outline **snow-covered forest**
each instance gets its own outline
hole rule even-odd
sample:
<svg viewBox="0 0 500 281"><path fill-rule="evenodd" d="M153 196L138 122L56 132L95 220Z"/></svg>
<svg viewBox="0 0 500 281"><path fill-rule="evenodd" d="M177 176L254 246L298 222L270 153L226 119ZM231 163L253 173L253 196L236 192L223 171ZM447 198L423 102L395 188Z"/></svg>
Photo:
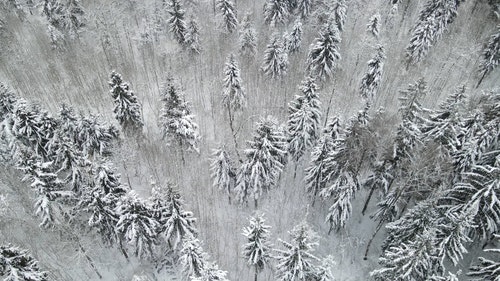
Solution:
<svg viewBox="0 0 500 281"><path fill-rule="evenodd" d="M500 71L500 0L86 0L0 0L0 277L4 280L242 280L325 281L330 280L421 281L500 280Z"/></svg>

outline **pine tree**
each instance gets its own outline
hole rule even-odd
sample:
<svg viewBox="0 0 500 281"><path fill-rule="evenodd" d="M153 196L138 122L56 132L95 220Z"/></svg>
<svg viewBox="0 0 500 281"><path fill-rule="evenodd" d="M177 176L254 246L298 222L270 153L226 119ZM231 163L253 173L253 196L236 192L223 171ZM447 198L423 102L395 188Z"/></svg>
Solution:
<svg viewBox="0 0 500 281"><path fill-rule="evenodd" d="M297 6L297 11L300 16L303 20L307 19L311 13L313 8L313 0L299 0Z"/></svg>
<svg viewBox="0 0 500 281"><path fill-rule="evenodd" d="M377 52L375 56L370 60L368 62L368 70L362 79L361 84L360 90L362 98L371 103L375 98L377 92L381 82L384 64L385 58L385 50L383 46L379 45L376 48Z"/></svg>
<svg viewBox="0 0 500 281"><path fill-rule="evenodd" d="M117 129L113 125L108 125L100 120L98 116L94 115L87 116L89 117L80 116L77 123L75 131L74 141L79 149L88 157L94 157L97 155L105 156L110 154L110 150L113 144L113 140L117 139L119 134Z"/></svg>
<svg viewBox="0 0 500 281"><path fill-rule="evenodd" d="M212 262L206 264L204 269L202 272L200 277L195 277L190 280L194 281L228 281L228 279L226 279L227 272L219 269L217 264L216 264Z"/></svg>
<svg viewBox="0 0 500 281"><path fill-rule="evenodd" d="M180 255L179 260L183 275L187 278L200 278L205 270L207 263L207 255L204 253L202 248L198 239L191 235L186 235L182 242L182 248L180 251Z"/></svg>
<svg viewBox="0 0 500 281"><path fill-rule="evenodd" d="M303 32L302 27L302 23L298 20L296 20L293 27L291 33L286 36L285 41L285 47L287 51L291 54L298 52L300 49L301 44L302 40L302 34Z"/></svg>
<svg viewBox="0 0 500 281"><path fill-rule="evenodd" d="M420 12L418 20L411 37L410 42L406 49L410 62L417 63L425 57L430 48L445 31L449 25L453 22L457 15L458 6L464 1L462 0L429 0L425 5L423 10Z"/></svg>
<svg viewBox="0 0 500 281"><path fill-rule="evenodd" d="M273 27L281 24L285 24L287 20L290 13L289 8L289 4L288 6L287 0L266 0L264 7L264 18L266 23Z"/></svg>
<svg viewBox="0 0 500 281"><path fill-rule="evenodd" d="M210 166L212 181L213 179L213 186L220 190L224 190L229 198L229 202L231 202L231 197L232 189L234 186L236 176L233 168L233 164L228 154L225 150L224 146L214 150L213 155L212 161Z"/></svg>
<svg viewBox="0 0 500 281"><path fill-rule="evenodd" d="M340 122L338 117L334 117L329 121L327 125L323 130L323 134L312 151L310 165L305 169L306 174L305 176L306 190L308 193L312 193L313 203L319 191L324 189L329 180L328 175L332 175L331 169L333 168L333 164L328 161L332 158L327 158L328 153L333 149L335 140L340 137L341 129Z"/></svg>
<svg viewBox="0 0 500 281"><path fill-rule="evenodd" d="M175 80L171 77L169 77L162 93L161 100L163 104L163 107L161 112L159 125L163 135L163 139L170 141L174 140L178 142L182 147L185 143L189 145L188 149L192 149L198 152L198 142L200 138L198 131L198 125L193 120L194 116L192 115L189 107L189 103L185 101L183 93Z"/></svg>
<svg viewBox="0 0 500 281"><path fill-rule="evenodd" d="M241 24L242 27L240 32L239 41L239 52L243 55L250 57L254 57L257 51L257 33L255 29L252 25L250 19L250 14L246 14Z"/></svg>
<svg viewBox="0 0 500 281"><path fill-rule="evenodd" d="M132 92L128 83L123 81L121 75L113 71L110 76L109 86L112 87L110 91L115 104L114 112L116 118L122 127L126 135L138 135L142 133L143 122L142 119L141 106L133 92Z"/></svg>
<svg viewBox="0 0 500 281"><path fill-rule="evenodd" d="M248 265L255 268L255 275L254 280L256 281L259 273L264 269L266 265L269 265L270 254L271 250L271 246L268 241L270 233L269 232L270 226L266 225L263 215L259 215L250 218L249 225L243 229L243 234L246 238L247 243L243 244L243 250L242 254L247 261Z"/></svg>
<svg viewBox="0 0 500 281"><path fill-rule="evenodd" d="M287 151L286 138L281 128L279 128L275 119L270 116L265 119L261 119L257 124L256 132L252 141L248 141L249 148L245 150L246 160L240 168L238 172L235 190L237 197L240 202L247 202L249 196L253 197L256 208L257 202L264 192L269 191L271 187L275 186L278 182L279 176L284 167Z"/></svg>
<svg viewBox="0 0 500 281"><path fill-rule="evenodd" d="M10 116L14 113L15 105L17 101L17 98L11 90L4 84L0 82L0 122L3 122Z"/></svg>
<svg viewBox="0 0 500 281"><path fill-rule="evenodd" d="M54 144L53 152L51 152L53 160L54 166L57 169L56 174L64 176L64 183L69 185L71 190L77 194L81 192L85 185L84 178L84 169L89 166L89 162L85 158L82 152L77 150L75 144L69 139L71 138L64 136Z"/></svg>
<svg viewBox="0 0 500 281"><path fill-rule="evenodd" d="M186 44L189 50L194 54L198 54L200 53L202 49L200 41L200 29L197 20L193 17L192 16L187 24L187 30L185 38Z"/></svg>
<svg viewBox="0 0 500 281"><path fill-rule="evenodd" d="M222 26L225 31L225 32L230 33L234 32L236 30L238 23L237 19L236 14L235 6L233 2L229 0L217 0L217 7L219 10L219 16L221 17L222 21Z"/></svg>
<svg viewBox="0 0 500 281"><path fill-rule="evenodd" d="M378 38L379 34L380 26L380 20L381 22L380 15L378 14L376 14L371 17L370 16L369 22L367 25L367 31L371 33L374 37Z"/></svg>
<svg viewBox="0 0 500 281"><path fill-rule="evenodd" d="M311 280L310 278L316 273L316 268L313 262L319 260L311 253L318 244L316 235L309 227L306 223L302 223L294 228L290 233L292 239L291 243L281 240L279 240L285 249L283 250L275 250L278 255L274 257L277 261L276 272L275 272L277 280Z"/></svg>
<svg viewBox="0 0 500 281"><path fill-rule="evenodd" d="M238 64L235 58L234 54L230 54L225 65L224 70L223 90L222 101L223 105L228 108L230 112L234 112L242 109L246 107L246 97L244 89L242 85L242 81Z"/></svg>
<svg viewBox="0 0 500 281"><path fill-rule="evenodd" d="M487 249L483 251L487 252L491 252L498 259L494 260L491 260L487 258L481 257L478 258L480 264L476 265L470 267L470 271L467 275L472 277L476 280L485 280L498 281L500 278L500 263L498 257L500 253L500 248L495 248L493 249ZM500 240L500 235L495 235L496 240ZM479 278L481 279L476 279L476 277Z"/></svg>
<svg viewBox="0 0 500 281"><path fill-rule="evenodd" d="M167 213L170 215L166 221L162 225L163 236L168 245L175 250L184 237L196 235L196 230L193 224L196 222L196 218L194 218L192 212L184 210L184 203L180 195L177 191L173 190L173 186L168 186L166 207L168 205L168 209Z"/></svg>
<svg viewBox="0 0 500 281"><path fill-rule="evenodd" d="M347 18L347 0L335 0L332 5L332 12L335 23L339 31L341 32L344 30L344 26Z"/></svg>
<svg viewBox="0 0 500 281"><path fill-rule="evenodd" d="M287 54L283 43L278 34L274 34L271 39L270 43L266 47L264 54L264 60L261 68L264 73L268 76L272 78L276 78L284 76L287 72L289 63Z"/></svg>
<svg viewBox="0 0 500 281"><path fill-rule="evenodd" d="M178 43L182 45L186 42L187 26L185 20L185 11L182 7L180 0L169 0L167 4L167 11L169 15L168 23L170 32L173 34L174 38Z"/></svg>
<svg viewBox="0 0 500 281"><path fill-rule="evenodd" d="M116 212L119 216L116 225L116 230L119 234L121 239L134 246L135 248L134 252L137 257L151 257L153 254L153 246L155 243L157 234L157 230L159 226L157 221L152 218L152 212L146 205L144 201L140 200L135 192L131 191L129 193L121 197L116 206Z"/></svg>
<svg viewBox="0 0 500 281"><path fill-rule="evenodd" d="M64 24L64 28L69 35L73 38L78 37L78 34L82 28L86 26L85 11L81 5L79 0L68 0L65 7Z"/></svg>
<svg viewBox="0 0 500 281"><path fill-rule="evenodd" d="M498 25L496 30L491 36L487 44L483 49L482 54L482 59L480 63L479 69L479 73L481 77L477 85L478 86L481 84L482 80L500 64L500 25ZM496 4L499 6L500 8L500 4Z"/></svg>
<svg viewBox="0 0 500 281"><path fill-rule="evenodd" d="M312 77L307 77L301 84L299 88L301 95L297 95L294 100L289 105L289 115L287 124L288 130L288 151L295 161L299 160L305 152L308 149L313 146L318 136L318 130L321 117L319 96L317 92L318 87Z"/></svg>
<svg viewBox="0 0 500 281"><path fill-rule="evenodd" d="M310 48L307 61L307 68L310 74L318 77L322 79L325 79L332 76L337 66L337 61L341 59L340 53L338 51L338 45L341 41L338 29L331 23L327 23L321 30L318 36L314 41Z"/></svg>
<svg viewBox="0 0 500 281"><path fill-rule="evenodd" d="M9 245L0 246L0 275L6 278L3 280L10 281L20 280L39 281L47 281L49 280L47 272L41 271L38 265L38 261L28 254L27 250L23 250L18 247L13 246L9 244Z"/></svg>

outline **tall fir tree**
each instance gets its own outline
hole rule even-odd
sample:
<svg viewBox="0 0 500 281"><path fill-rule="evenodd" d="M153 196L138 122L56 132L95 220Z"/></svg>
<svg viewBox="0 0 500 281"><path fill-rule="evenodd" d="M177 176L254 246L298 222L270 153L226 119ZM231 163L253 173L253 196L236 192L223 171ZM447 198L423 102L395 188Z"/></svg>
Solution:
<svg viewBox="0 0 500 281"><path fill-rule="evenodd" d="M194 281L228 281L228 279L226 279L227 272L219 269L218 265L216 263L212 262L208 262L205 266L204 270L202 271L201 276L192 278L191 280Z"/></svg>
<svg viewBox="0 0 500 281"><path fill-rule="evenodd" d="M213 180L213 186L220 190L224 190L228 197L231 203L231 193L235 183L236 177L231 159L224 146L214 150L212 156L213 156L210 167L212 180Z"/></svg>
<svg viewBox="0 0 500 281"><path fill-rule="evenodd" d="M248 265L254 267L255 273L254 277L254 281L257 281L258 275L265 267L269 265L270 261L271 246L269 242L270 230L269 232L270 226L266 225L263 215L256 215L258 216L251 217L249 221L249 225L243 229L243 234L246 238L247 242L243 245L243 249L242 254L246 260Z"/></svg>
<svg viewBox="0 0 500 281"><path fill-rule="evenodd" d="M126 135L141 135L143 126L142 115L142 108L137 99L137 98L130 88L129 84L123 81L122 76L114 71L113 71L110 76L109 86L112 87L110 91L115 105L113 112L115 113L115 117L121 125L123 130Z"/></svg>
<svg viewBox="0 0 500 281"><path fill-rule="evenodd" d="M309 17L312 12L314 5L314 1L312 0L299 0L297 6L297 12L302 19L305 20Z"/></svg>
<svg viewBox="0 0 500 281"><path fill-rule="evenodd" d="M408 57L411 63L417 63L423 59L427 54L431 46L435 44L437 40L445 32L448 27L455 19L457 15L457 10L459 6L464 0L428 0L423 9L420 13L416 24L412 32L410 42L406 49Z"/></svg>
<svg viewBox="0 0 500 281"><path fill-rule="evenodd" d="M170 185L167 192L167 200L166 205L168 208L167 212L169 215L168 219L162 225L163 237L170 247L176 250L184 237L196 235L196 230L194 226L197 219L193 217L193 213L184 209L184 203L179 192L173 189L174 187Z"/></svg>
<svg viewBox="0 0 500 281"><path fill-rule="evenodd" d="M336 25L339 31L342 32L344 29L345 24L347 17L347 1L349 0L335 0L332 4L332 9L331 7L333 17Z"/></svg>
<svg viewBox="0 0 500 281"><path fill-rule="evenodd" d="M482 52L482 56L479 68L480 79L477 85L478 87L485 77L495 69L500 63L500 23L494 32L489 39L488 43L484 47ZM496 4L499 6L500 8L500 4Z"/></svg>
<svg viewBox="0 0 500 281"><path fill-rule="evenodd" d="M183 240L179 260L183 275L186 278L191 278L190 280L201 277L206 268L207 264L207 255L203 251L200 241L192 235L187 235Z"/></svg>
<svg viewBox="0 0 500 281"><path fill-rule="evenodd" d="M180 87L172 77L169 77L165 86L162 92L161 99L163 106L160 116L159 125L162 132L163 138L170 142L175 140L180 144L181 148L186 144L188 145L188 150L194 150L198 153L198 142L200 138L198 130L198 125L193 121L194 117L191 113L188 102L186 102Z"/></svg>
<svg viewBox="0 0 500 281"><path fill-rule="evenodd" d="M237 198L241 202L247 202L250 196L254 198L255 207L257 207L257 203L261 196L271 188L277 184L280 175L284 167L287 153L287 146L285 134L273 117L269 116L260 120L257 124L253 140L248 142L249 148L245 150L246 160L238 171L237 180L235 190Z"/></svg>
<svg viewBox="0 0 500 281"><path fill-rule="evenodd" d="M273 34L270 43L266 47L264 54L264 58L261 69L268 76L272 78L278 78L283 76L287 73L289 63L287 54L285 48L284 44L278 34Z"/></svg>
<svg viewBox="0 0 500 281"><path fill-rule="evenodd" d="M9 244L9 245L0 246L0 275L6 278L3 280L11 280L13 281L18 280L41 281L49 281L48 273L41 270L36 259L29 254L26 250L23 250L18 247L13 246Z"/></svg>
<svg viewBox="0 0 500 281"><path fill-rule="evenodd" d="M168 23L170 32L173 34L174 38L178 43L182 45L186 42L187 27L185 19L185 11L182 7L180 0L168 0L166 9L169 15Z"/></svg>
<svg viewBox="0 0 500 281"><path fill-rule="evenodd" d="M380 15L378 14L376 14L371 17L370 16L369 22L366 27L368 32L372 34L375 38L378 38L380 30L380 21L381 23Z"/></svg>
<svg viewBox="0 0 500 281"><path fill-rule="evenodd" d="M200 53L202 49L200 39L200 30L198 22L194 17L191 17L187 24L187 30L185 38L186 44L189 50L192 54L200 54Z"/></svg>
<svg viewBox="0 0 500 281"><path fill-rule="evenodd" d="M296 20L292 28L292 30L285 38L285 47L287 51L291 54L295 53L299 51L301 46L303 29L302 30L302 25L301 21L297 20Z"/></svg>
<svg viewBox="0 0 500 281"><path fill-rule="evenodd" d="M239 36L239 52L243 55L249 58L253 58L257 51L257 33L251 22L251 13L246 13L241 23L241 28Z"/></svg>
<svg viewBox="0 0 500 281"><path fill-rule="evenodd" d="M341 58L340 54L338 51L338 46L341 41L339 31L336 26L329 22L321 28L319 35L314 41L310 47L307 62L307 69L311 75L316 76L319 78L324 79L333 76L334 72L337 67L337 63Z"/></svg>
<svg viewBox="0 0 500 281"><path fill-rule="evenodd" d="M275 272L277 280L287 281L288 280L312 280L312 278L316 272L316 266L312 263L319 259L311 253L318 244L316 235L305 222L301 224L295 227L290 233L292 239L291 243L281 240L279 240L285 249L283 250L276 250L277 254L275 258L277 261L276 272Z"/></svg>
<svg viewBox="0 0 500 281"><path fill-rule="evenodd" d="M288 19L289 13L290 15L289 5L287 0L266 0L264 7L264 18L266 23L273 27L281 24L285 24Z"/></svg>
<svg viewBox="0 0 500 281"><path fill-rule="evenodd" d="M382 77L385 58L385 50L383 46L379 45L375 48L377 52L373 58L368 61L368 70L363 77L361 83L360 89L361 95L363 99L369 102L373 102L381 82Z"/></svg>
<svg viewBox="0 0 500 281"><path fill-rule="evenodd" d="M239 66L234 55L235 54L230 54L226 62L224 69L223 89L222 100L223 105L228 108L230 112L234 112L242 109L246 107L246 96L242 82Z"/></svg>
<svg viewBox="0 0 500 281"><path fill-rule="evenodd" d="M219 16L221 19L221 25L225 32L230 33L234 32L237 28L238 23L235 6L233 2L229 0L217 0L217 1L216 5L219 10Z"/></svg>
<svg viewBox="0 0 500 281"><path fill-rule="evenodd" d="M319 125L321 116L319 96L317 92L319 88L312 77L307 77L301 84L299 87L301 94L296 96L294 101L289 104L289 113L287 125L288 133L288 152L293 159L297 161L302 157L306 150L313 146L318 136Z"/></svg>

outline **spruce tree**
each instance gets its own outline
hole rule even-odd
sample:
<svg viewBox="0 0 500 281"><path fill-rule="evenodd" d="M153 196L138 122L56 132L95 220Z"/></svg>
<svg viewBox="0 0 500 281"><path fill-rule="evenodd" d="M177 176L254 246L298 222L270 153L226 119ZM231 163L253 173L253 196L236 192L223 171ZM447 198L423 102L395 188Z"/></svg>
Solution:
<svg viewBox="0 0 500 281"><path fill-rule="evenodd" d="M291 33L286 36L285 41L285 47L287 51L291 54L298 52L300 50L302 39L302 35L303 31L302 28L302 24L298 19L294 24Z"/></svg>
<svg viewBox="0 0 500 281"><path fill-rule="evenodd" d="M329 152L333 149L335 140L339 137L342 129L340 125L339 117L335 117L330 119L327 125L324 129L321 137L312 151L310 165L305 169L306 176L305 174L306 191L312 194L314 204L316 196L320 190L323 190L329 180L328 175L332 175L333 163L328 161L332 159L327 157Z"/></svg>
<svg viewBox="0 0 500 281"><path fill-rule="evenodd" d="M482 57L479 68L479 73L481 77L477 85L478 86L481 84L482 80L500 64L500 25L498 25L495 31L491 36L488 42L484 47L482 53ZM496 4L499 6L500 8L500 4Z"/></svg>
<svg viewBox="0 0 500 281"><path fill-rule="evenodd" d="M406 48L407 54L410 62L417 63L423 59L427 54L431 46L436 43L437 39L445 32L448 27L455 19L457 15L457 10L459 6L464 0L428 0L423 9L420 13L416 25L413 30L409 45Z"/></svg>
<svg viewBox="0 0 500 281"><path fill-rule="evenodd" d="M85 158L82 152L77 150L75 144L67 137L63 137L53 145L54 146L52 154L53 163L57 170L56 173L61 176L64 176L64 183L70 186L70 190L76 193L80 193L84 187L85 184L84 179L84 175L85 169L89 167L89 162Z"/></svg>
<svg viewBox="0 0 500 281"><path fill-rule="evenodd" d="M230 54L226 62L224 69L224 73L222 101L223 105L229 109L230 113L236 111L241 110L246 107L246 95L244 89L242 85L242 81L239 66L235 58L234 54Z"/></svg>
<svg viewBox="0 0 500 281"><path fill-rule="evenodd" d="M99 117L95 115L86 116L80 116L77 122L75 132L74 140L78 147L87 157L106 156L110 154L110 150L113 144L113 140L117 139L119 134L116 128L101 121Z"/></svg>
<svg viewBox="0 0 500 281"><path fill-rule="evenodd" d="M182 92L176 81L171 77L169 77L162 93L161 100L163 107L161 111L159 125L162 132L163 138L170 142L175 140L182 146L185 144L189 145L188 150L194 150L198 153L198 142L200 138L198 130L198 126L193 120L194 117L191 113L188 102L186 102Z"/></svg>
<svg viewBox="0 0 500 281"><path fill-rule="evenodd" d="M498 281L500 278L500 263L498 257L500 253L500 249L498 248L483 250L486 252L490 252L496 259L491 260L487 258L482 257L478 257L479 263L470 267L470 272L467 273L467 275L473 277L473 280L487 280ZM500 235L495 235L496 240L500 240Z"/></svg>
<svg viewBox="0 0 500 281"><path fill-rule="evenodd" d="M363 99L369 102L373 102L381 82L384 64L385 58L386 58L385 53L384 47L379 44L376 48L377 52L375 56L370 60L368 62L368 70L362 79L360 89L361 95Z"/></svg>
<svg viewBox="0 0 500 281"><path fill-rule="evenodd" d="M208 262L210 263L206 263L204 270L202 272L200 277L195 277L190 280L194 281L228 281L228 279L226 279L227 272L219 269L218 265L217 264L213 262Z"/></svg>
<svg viewBox="0 0 500 281"><path fill-rule="evenodd" d="M271 188L277 184L280 175L284 167L287 151L286 137L274 118L270 116L265 119L261 119L257 124L256 131L252 141L248 141L249 148L245 150L246 159L238 171L235 190L237 198L241 202L247 202L250 196L254 198L255 207L257 207L257 203L261 196Z"/></svg>
<svg viewBox="0 0 500 281"><path fill-rule="evenodd" d="M17 280L42 281L47 281L49 280L47 272L43 271L39 268L38 261L30 255L29 255L27 251L11 245L6 245L0 246L0 275L6 280L14 281Z"/></svg>
<svg viewBox="0 0 500 281"><path fill-rule="evenodd" d="M246 14L243 19L241 24L241 28L239 38L239 51L242 55L253 58L257 51L257 33L255 29L252 25L250 17L250 14Z"/></svg>
<svg viewBox="0 0 500 281"><path fill-rule="evenodd" d="M220 190L224 190L228 197L231 203L231 195L235 182L235 178L236 176L234 171L233 164L228 154L225 150L224 146L214 150L212 156L213 156L210 167L212 180L213 180L213 186Z"/></svg>
<svg viewBox="0 0 500 281"><path fill-rule="evenodd" d="M64 24L64 28L71 38L76 38L83 27L86 25L85 12L79 0L68 0L65 6Z"/></svg>
<svg viewBox="0 0 500 281"><path fill-rule="evenodd" d="M332 5L332 14L335 21L335 23L339 31L341 32L344 30L344 26L347 18L347 1L349 0L335 0Z"/></svg>
<svg viewBox="0 0 500 281"><path fill-rule="evenodd" d="M333 76L335 70L337 66L337 62L341 59L340 53L338 51L338 45L341 41L338 29L332 23L328 23L322 27L318 37L314 41L310 48L307 60L307 69L311 75L316 76L319 78L324 79Z"/></svg>
<svg viewBox="0 0 500 281"><path fill-rule="evenodd" d="M287 124L288 130L288 152L296 162L302 157L306 150L313 146L318 136L319 125L321 117L319 96L317 92L318 91L318 87L312 77L307 77L301 84L299 87L301 94L296 96L294 101L289 104L289 115Z"/></svg>
<svg viewBox="0 0 500 281"><path fill-rule="evenodd" d="M186 44L190 52L194 54L198 54L200 53L202 49L200 41L200 30L199 25L197 21L194 17L191 17L187 24L187 30L185 38Z"/></svg>
<svg viewBox="0 0 500 281"><path fill-rule="evenodd" d="M142 132L143 123L142 118L142 109L134 93L132 92L128 83L123 81L122 76L114 71L113 71L110 76L109 86L112 87L110 91L115 105L113 112L115 113L115 117L118 121L126 135L140 135Z"/></svg>
<svg viewBox="0 0 500 281"><path fill-rule="evenodd" d="M236 13L235 6L233 2L229 0L217 0L217 1L216 5L219 10L219 16L222 20L222 24L221 25L223 28L225 32L230 33L234 32L237 28L238 23Z"/></svg>
<svg viewBox="0 0 500 281"><path fill-rule="evenodd" d="M292 239L291 243L281 240L279 240L285 249L283 250L275 250L278 254L274 257L277 261L276 272L275 272L277 280L281 280L285 281L290 280L311 280L317 270L313 262L319 259L311 253L318 244L316 235L305 222L301 224L295 227L290 233Z"/></svg>
<svg viewBox="0 0 500 281"><path fill-rule="evenodd" d="M179 260L182 271L183 276L186 278L191 278L191 280L201 277L206 268L207 262L207 255L203 251L200 241L192 235L186 235L182 242L182 247L180 251L180 255Z"/></svg>
<svg viewBox="0 0 500 281"><path fill-rule="evenodd" d="M259 273L264 269L266 265L269 265L270 259L271 246L268 241L270 233L269 232L270 226L266 225L263 215L259 215L250 218L249 225L243 229L243 234L246 238L247 243L243 244L243 250L242 254L247 261L248 265L255 268L255 272L254 279L256 281Z"/></svg>
<svg viewBox="0 0 500 281"><path fill-rule="evenodd" d="M312 12L314 3L313 4L313 0L298 0L297 9L297 11L299 15L303 20L307 19Z"/></svg>
<svg viewBox="0 0 500 281"><path fill-rule="evenodd" d="M266 23L273 27L281 24L285 24L287 20L290 13L289 9L288 0L266 0L264 7L264 18Z"/></svg>
<svg viewBox="0 0 500 281"><path fill-rule="evenodd" d="M141 258L150 257L153 255L153 246L155 243L157 235L157 231L159 226L157 221L153 219L152 213L144 201L139 198L135 192L131 191L129 193L121 197L116 206L116 212L119 216L116 225L116 230L119 234L121 239L134 246L135 248L134 252L136 256Z"/></svg>
<svg viewBox="0 0 500 281"><path fill-rule="evenodd" d="M185 11L182 7L180 0L168 0L167 5L167 11L169 15L168 23L170 32L173 34L174 38L178 43L182 45L186 42L187 26L185 20Z"/></svg>
<svg viewBox="0 0 500 281"><path fill-rule="evenodd" d="M274 34L271 39L270 43L266 47L264 54L264 58L261 69L268 76L272 78L278 78L283 76L287 73L289 63L287 54L283 43L281 39L278 34Z"/></svg>
<svg viewBox="0 0 500 281"><path fill-rule="evenodd" d="M162 232L163 237L170 247L171 247L175 250L179 245L184 237L196 235L196 230L193 224L196 222L196 218L194 218L192 212L184 210L184 203L179 193L173 189L173 186L168 186L166 207L168 207L167 214L168 212L169 216L162 226L163 234Z"/></svg>
<svg viewBox="0 0 500 281"><path fill-rule="evenodd" d="M380 29L380 20L381 22L380 15L378 14L376 14L371 17L370 16L369 22L367 25L367 31L371 33L374 37L378 38Z"/></svg>

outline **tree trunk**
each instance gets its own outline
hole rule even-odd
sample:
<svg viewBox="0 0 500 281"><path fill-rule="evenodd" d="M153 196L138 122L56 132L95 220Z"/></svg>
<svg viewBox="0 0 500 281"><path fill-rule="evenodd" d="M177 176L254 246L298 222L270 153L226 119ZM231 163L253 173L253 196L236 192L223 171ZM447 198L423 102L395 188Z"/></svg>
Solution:
<svg viewBox="0 0 500 281"><path fill-rule="evenodd" d="M367 256L372 242L375 237L382 227L385 221L385 219L384 219L380 221L374 233L371 238L367 244L367 245L364 256L363 260L367 260Z"/></svg>
<svg viewBox="0 0 500 281"><path fill-rule="evenodd" d="M236 133L234 129L233 119L233 115L231 110L231 106L229 103L228 107L229 123L235 147L235 151L237 156L240 163L243 163L241 156L239 153L239 149L236 136Z"/></svg>
<svg viewBox="0 0 500 281"><path fill-rule="evenodd" d="M481 84L487 73L486 72L485 70L483 74L481 77L476 86L476 88L478 88L480 84Z"/></svg>
<svg viewBox="0 0 500 281"><path fill-rule="evenodd" d="M362 211L362 215L364 216L369 203L373 194L375 190L375 186L373 184L372 188L371 188L367 198L365 201Z"/></svg>
<svg viewBox="0 0 500 281"><path fill-rule="evenodd" d="M255 270L254 281L257 281L258 279L258 270L257 266L255 266Z"/></svg>

